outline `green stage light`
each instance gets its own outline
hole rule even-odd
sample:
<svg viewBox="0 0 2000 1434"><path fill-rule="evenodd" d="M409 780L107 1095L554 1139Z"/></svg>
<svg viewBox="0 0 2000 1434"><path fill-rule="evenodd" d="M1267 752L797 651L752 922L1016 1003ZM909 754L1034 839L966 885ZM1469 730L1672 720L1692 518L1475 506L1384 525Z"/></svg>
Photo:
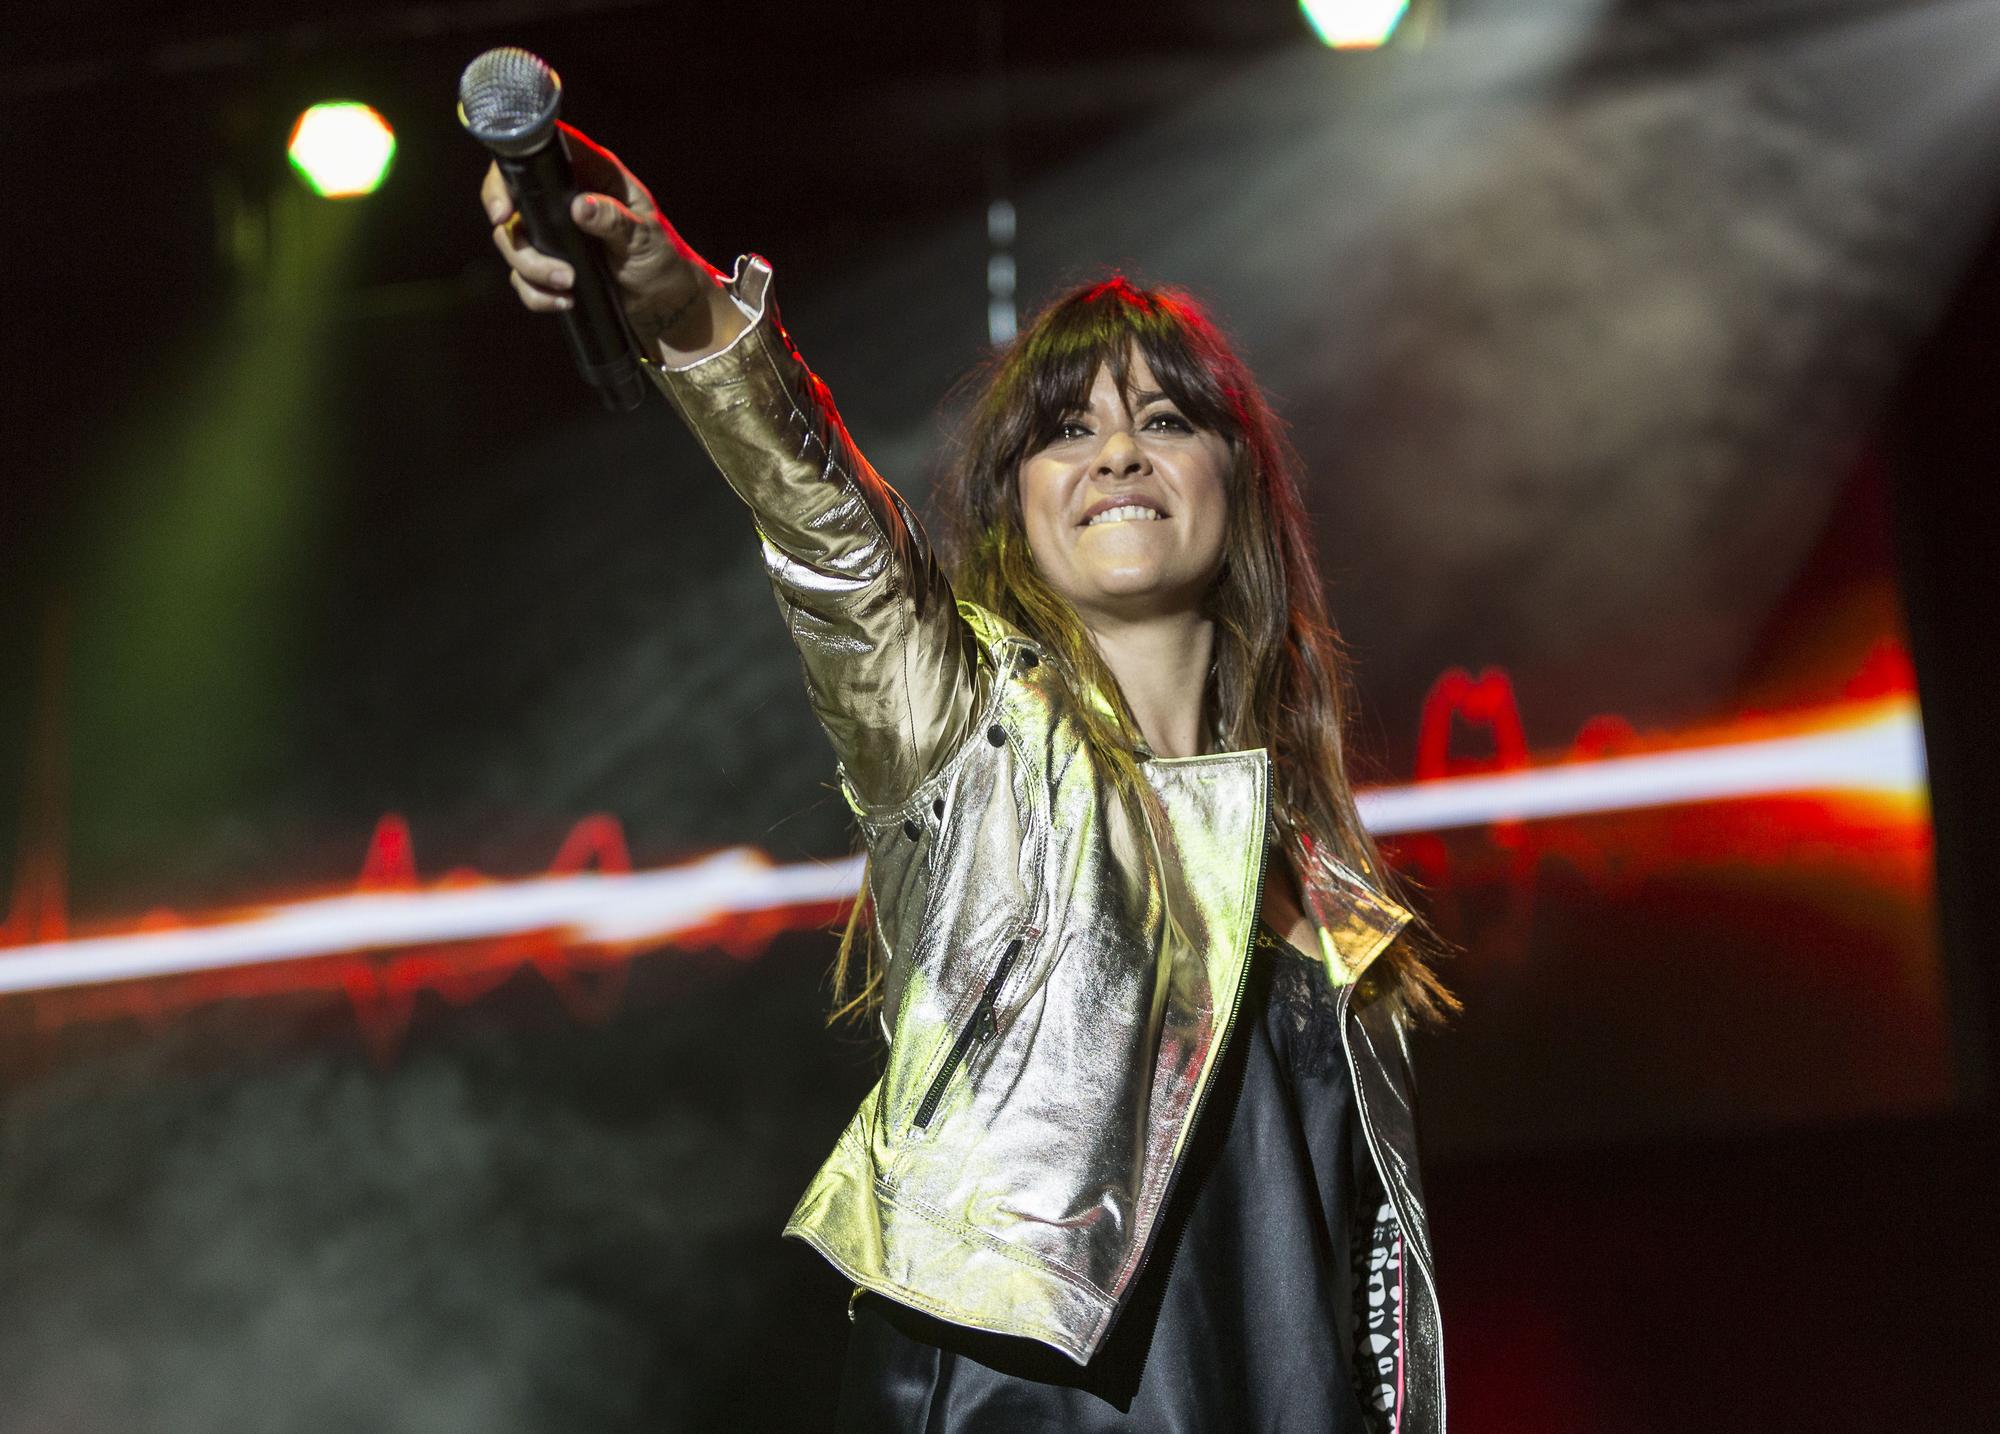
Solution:
<svg viewBox="0 0 2000 1434"><path fill-rule="evenodd" d="M1322 43L1335 48L1373 48L1385 44L1409 10L1409 0L1300 0L1300 10Z"/></svg>
<svg viewBox="0 0 2000 1434"><path fill-rule="evenodd" d="M305 184L315 193L325 198L350 198L372 193L382 182L392 163L397 147L393 129L373 107L357 102L328 102L314 105L302 113L295 125L288 146L288 157Z"/></svg>

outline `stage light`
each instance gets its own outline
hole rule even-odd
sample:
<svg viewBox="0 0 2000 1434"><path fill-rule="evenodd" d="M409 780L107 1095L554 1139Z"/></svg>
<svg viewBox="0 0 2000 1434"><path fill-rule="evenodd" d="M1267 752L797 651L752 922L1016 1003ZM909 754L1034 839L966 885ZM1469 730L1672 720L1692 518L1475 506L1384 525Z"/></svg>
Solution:
<svg viewBox="0 0 2000 1434"><path fill-rule="evenodd" d="M392 164L397 144L392 128L375 109L359 102L329 102L314 105L302 113L295 125L288 146L288 157L307 187L324 198L350 198L372 193L380 184Z"/></svg>
<svg viewBox="0 0 2000 1434"><path fill-rule="evenodd" d="M1409 10L1409 0L1300 0L1300 9L1318 38L1329 47L1356 49L1377 47L1385 43Z"/></svg>

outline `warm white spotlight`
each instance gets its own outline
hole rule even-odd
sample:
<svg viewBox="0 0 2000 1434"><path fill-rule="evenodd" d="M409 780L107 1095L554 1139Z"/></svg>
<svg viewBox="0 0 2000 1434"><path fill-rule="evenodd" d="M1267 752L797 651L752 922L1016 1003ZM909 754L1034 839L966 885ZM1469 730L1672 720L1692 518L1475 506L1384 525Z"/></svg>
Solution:
<svg viewBox="0 0 2000 1434"><path fill-rule="evenodd" d="M396 153L396 139L392 128L379 112L365 104L349 101L333 101L313 105L297 118L288 145L288 157L302 180L316 193L325 198L354 198L372 193L382 184Z"/></svg>
<svg viewBox="0 0 2000 1434"><path fill-rule="evenodd" d="M1300 0L1300 9L1320 40L1330 47L1360 49L1377 47L1385 43L1409 10L1409 0Z"/></svg>

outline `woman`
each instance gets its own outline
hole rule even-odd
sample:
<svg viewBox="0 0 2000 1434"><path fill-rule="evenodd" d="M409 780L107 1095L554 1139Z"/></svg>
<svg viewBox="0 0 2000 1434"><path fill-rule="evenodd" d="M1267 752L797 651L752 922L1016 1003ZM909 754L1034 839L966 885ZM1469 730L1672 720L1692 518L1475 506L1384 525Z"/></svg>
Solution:
<svg viewBox="0 0 2000 1434"><path fill-rule="evenodd" d="M839 1422L847 1429L1441 1430L1442 1362L1414 1139L1405 1032L1449 1003L1402 932L1410 916L1372 884L1379 867L1342 769L1337 667L1294 477L1272 416L1240 361L1190 300L1109 280L1058 300L998 359L940 503L950 521L950 582L901 498L869 469L774 316L768 264L751 258L725 279L681 240L631 173L572 130L581 184L575 221L602 241L650 371L755 514L765 561L868 850L868 894L841 946L845 1010L876 1014L889 1041L884 1073L787 1224L852 1280L854 1325ZM523 303L541 313L568 307L568 268L526 246L496 172L482 194Z"/></svg>

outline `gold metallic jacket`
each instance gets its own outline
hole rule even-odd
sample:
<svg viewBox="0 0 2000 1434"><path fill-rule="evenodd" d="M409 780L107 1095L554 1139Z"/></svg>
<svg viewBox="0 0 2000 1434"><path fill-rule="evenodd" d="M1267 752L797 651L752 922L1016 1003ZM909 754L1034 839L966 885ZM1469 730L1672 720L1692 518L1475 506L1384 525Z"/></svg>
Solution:
<svg viewBox="0 0 2000 1434"><path fill-rule="evenodd" d="M723 353L654 377L755 515L765 561L870 853L873 907L887 955L886 1069L786 1225L863 1288L963 1325L1040 1340L1085 1363L1105 1338L1144 1261L1240 1001L1271 839L1269 759L1264 749L1141 762L1158 808L1137 830L1078 732L1075 695L1028 637L972 603L956 603L913 514L854 448L824 387L796 355L769 302L770 267L755 257L739 262L731 291L755 323ZM1399 1364L1403 1432L1443 1428L1442 1366L1427 1228L1416 1165L1408 1049L1398 1003L1358 980L1409 917L1323 851L1300 847L1293 858L1339 1000L1346 1051L1368 1147L1401 1229Z"/></svg>

